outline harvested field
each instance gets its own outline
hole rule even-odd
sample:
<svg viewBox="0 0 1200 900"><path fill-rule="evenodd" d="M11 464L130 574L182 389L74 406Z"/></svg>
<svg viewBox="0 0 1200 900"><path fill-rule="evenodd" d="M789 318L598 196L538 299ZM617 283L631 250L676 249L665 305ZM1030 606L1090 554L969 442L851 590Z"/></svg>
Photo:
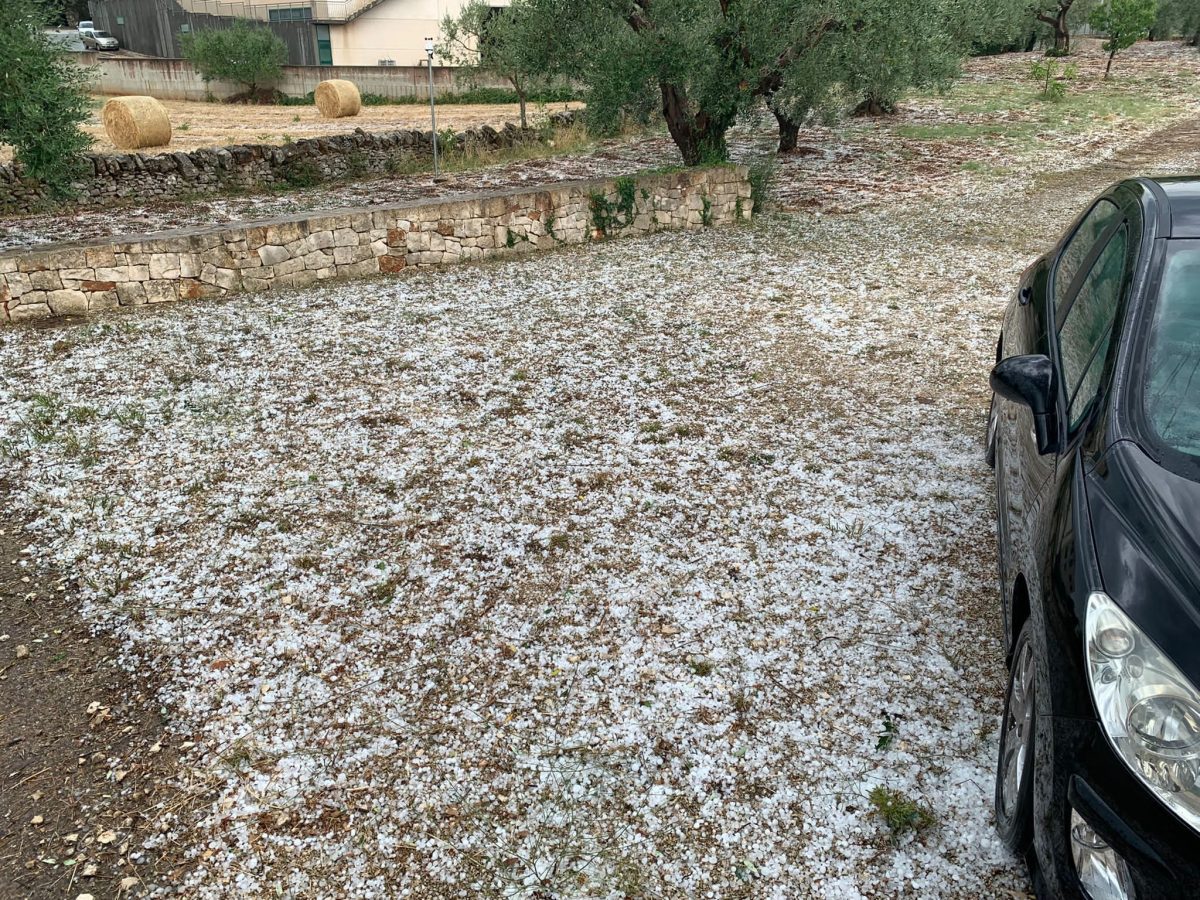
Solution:
<svg viewBox="0 0 1200 900"><path fill-rule="evenodd" d="M169 151L242 144L280 144L290 140L346 133L360 127L369 131L400 129L430 129L430 112L427 103L364 106L359 115L342 119L324 119L316 106L265 106L187 101L164 100L174 131ZM499 128L508 122L519 122L518 104L449 104L438 107L438 127L459 130L484 124ZM93 137L92 152L105 153L121 152L107 139L99 110L108 98L97 96L94 111L82 128ZM556 111L583 107L581 103L554 103L542 105L531 104L528 111L532 125ZM11 148L0 143L0 163L11 161Z"/></svg>
<svg viewBox="0 0 1200 900"><path fill-rule="evenodd" d="M205 147L252 143L280 144L286 141L344 133L360 127L369 131L383 131L402 128L430 129L430 111L427 104L401 104L363 107L358 115L343 119L324 119L316 106L264 106L163 100L174 128L171 150L188 150ZM438 107L438 127L459 130L484 124L499 128L507 122L519 122L518 104L449 104ZM94 136L94 151L113 152L96 114L83 127ZM555 103L542 106L531 105L529 110L534 123L553 112L583 106L578 103Z"/></svg>
<svg viewBox="0 0 1200 900"><path fill-rule="evenodd" d="M179 752L171 793L155 771L153 800L120 819L97 796L75 835L96 896L138 896L176 887L188 896L826 898L1027 897L1025 873L991 833L991 787L1004 677L995 589L990 474L980 459L989 366L1000 312L1021 270L1095 192L1125 174L1200 170L1196 98L1158 116L1040 121L1027 141L975 129L939 138L944 152L904 153L935 138L869 122L801 139L841 142L780 163L775 191L789 206L746 228L665 234L493 264L336 285L303 293L159 307L73 325L0 329L0 440L14 521L29 521L29 563L70 576L85 620L111 640L134 679L154 672L165 729L159 748ZM66 818L17 825L20 851L0 856L23 897L75 896L82 880L45 847L62 846ZM869 797L879 787L926 811L914 829L891 832ZM99 773L133 768L119 745L89 763ZM20 679L51 647L33 643L6 673Z"/></svg>

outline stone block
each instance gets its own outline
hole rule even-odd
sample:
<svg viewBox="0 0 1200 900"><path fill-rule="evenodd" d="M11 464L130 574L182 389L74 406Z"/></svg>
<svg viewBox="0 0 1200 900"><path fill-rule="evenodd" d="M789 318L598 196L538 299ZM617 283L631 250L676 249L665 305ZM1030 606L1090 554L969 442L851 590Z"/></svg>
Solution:
<svg viewBox="0 0 1200 900"><path fill-rule="evenodd" d="M265 235L265 244L283 245L304 239L305 233L299 222L285 222L266 226Z"/></svg>
<svg viewBox="0 0 1200 900"><path fill-rule="evenodd" d="M378 258L378 270L383 273L391 274L399 272L405 268L407 264L405 257L399 256L385 255Z"/></svg>
<svg viewBox="0 0 1200 900"><path fill-rule="evenodd" d="M333 247L346 247L357 246L360 240L357 232L349 228L345 228L337 230L333 234Z"/></svg>
<svg viewBox="0 0 1200 900"><path fill-rule="evenodd" d="M80 290L87 293L98 292L114 292L117 286L115 282L94 280L85 280L80 283Z"/></svg>
<svg viewBox="0 0 1200 900"><path fill-rule="evenodd" d="M88 267L82 267L78 268L62 268L59 273L61 278L78 281L89 280L95 280L95 269Z"/></svg>
<svg viewBox="0 0 1200 900"><path fill-rule="evenodd" d="M152 253L149 259L149 274L151 279L174 279L180 277L180 258L178 253Z"/></svg>
<svg viewBox="0 0 1200 900"><path fill-rule="evenodd" d="M11 297L19 297L33 290L29 275L25 273L14 272L4 275Z"/></svg>
<svg viewBox="0 0 1200 900"><path fill-rule="evenodd" d="M197 254L189 253L180 253L179 257L180 261L180 278L194 278L198 277L201 265Z"/></svg>
<svg viewBox="0 0 1200 900"><path fill-rule="evenodd" d="M96 292L87 295L89 312L93 312L103 310L117 308L119 304L118 294L114 291Z"/></svg>
<svg viewBox="0 0 1200 900"><path fill-rule="evenodd" d="M267 243L267 228L264 226L257 226L246 229L246 238L247 248L254 252Z"/></svg>
<svg viewBox="0 0 1200 900"><path fill-rule="evenodd" d="M306 270L276 278L275 285L276 289L293 289L306 287L316 283L317 279L315 272Z"/></svg>
<svg viewBox="0 0 1200 900"><path fill-rule="evenodd" d="M180 299L181 294L180 283L173 281L153 281L143 284L145 300L150 303L171 302Z"/></svg>
<svg viewBox="0 0 1200 900"><path fill-rule="evenodd" d="M200 255L201 262L212 265L216 267L231 268L234 261L231 253L223 246L204 251ZM136 280L145 280L143 279L133 279Z"/></svg>
<svg viewBox="0 0 1200 900"><path fill-rule="evenodd" d="M29 303L7 309L9 319L13 322L19 322L47 318L54 314L50 307L44 303Z"/></svg>
<svg viewBox="0 0 1200 900"><path fill-rule="evenodd" d="M259 248L257 252L262 263L266 265L275 265L289 259L290 255L284 247L277 245L266 245Z"/></svg>
<svg viewBox="0 0 1200 900"><path fill-rule="evenodd" d="M83 315L87 313L89 306L87 297L82 291L59 290L47 292L47 303L55 315Z"/></svg>
<svg viewBox="0 0 1200 900"><path fill-rule="evenodd" d="M322 251L315 251L306 255L303 259L305 268L309 270L316 270L329 267L334 264L332 256Z"/></svg>
<svg viewBox="0 0 1200 900"><path fill-rule="evenodd" d="M232 291L240 288L241 284L241 277L238 271L234 269L222 268L217 268L215 276L215 283L223 289Z"/></svg>
<svg viewBox="0 0 1200 900"><path fill-rule="evenodd" d="M337 270L338 276L351 277L363 277L377 273L379 270L378 262L373 258L368 260L355 262L344 266L338 266Z"/></svg>
<svg viewBox="0 0 1200 900"><path fill-rule="evenodd" d="M244 290L251 293L263 293L271 290L273 282L269 279L244 276L242 282Z"/></svg>
<svg viewBox="0 0 1200 900"><path fill-rule="evenodd" d="M54 291L61 290L63 287L58 272L54 271L35 271L28 274L33 288L37 290Z"/></svg>
<svg viewBox="0 0 1200 900"><path fill-rule="evenodd" d="M305 270L305 261L301 258L289 258L277 264L272 267L275 275L280 276L291 275Z"/></svg>
<svg viewBox="0 0 1200 900"><path fill-rule="evenodd" d="M390 228L387 232L387 245L391 247L399 247L407 245L407 236L408 232L404 229L400 228Z"/></svg>
<svg viewBox="0 0 1200 900"><path fill-rule="evenodd" d="M18 266L17 259L13 258L8 258L4 259L0 259L0 274L14 273L18 271Z"/></svg>
<svg viewBox="0 0 1200 900"><path fill-rule="evenodd" d="M326 280L335 277L337 273L335 265L330 267L318 269L316 271L316 276L318 280Z"/></svg>
<svg viewBox="0 0 1200 900"><path fill-rule="evenodd" d="M334 244L334 232L326 230L315 232L309 235L305 242L305 245L309 252L331 248Z"/></svg>
<svg viewBox="0 0 1200 900"><path fill-rule="evenodd" d="M114 267L116 264L113 248L89 248L84 251L85 259L85 265L92 268L103 267Z"/></svg>
<svg viewBox="0 0 1200 900"><path fill-rule="evenodd" d="M381 257L387 254L389 247L389 243L384 240L377 240L372 242L370 249L373 256L377 257Z"/></svg>
<svg viewBox="0 0 1200 900"><path fill-rule="evenodd" d="M95 280L118 283L127 282L133 280L147 280L145 279L130 279L130 266L116 266L114 267L97 267L95 270L96 276Z"/></svg>
<svg viewBox="0 0 1200 900"><path fill-rule="evenodd" d="M140 283L130 282L116 285L116 289L120 305L127 306L137 306L145 304L147 301L145 287Z"/></svg>
<svg viewBox="0 0 1200 900"><path fill-rule="evenodd" d="M198 280L188 279L178 283L178 289L177 298L186 300L199 299L206 296L211 296L216 289ZM147 285L147 297L150 302L156 302L152 292ZM170 282L163 282L169 285Z"/></svg>

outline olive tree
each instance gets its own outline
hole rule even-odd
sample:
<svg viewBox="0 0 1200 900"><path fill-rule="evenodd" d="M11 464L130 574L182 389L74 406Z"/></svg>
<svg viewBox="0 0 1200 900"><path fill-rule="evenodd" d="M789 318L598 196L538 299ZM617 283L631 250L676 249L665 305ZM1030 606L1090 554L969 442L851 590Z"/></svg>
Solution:
<svg viewBox="0 0 1200 900"><path fill-rule="evenodd" d="M1102 46L1108 55L1104 78L1109 79L1113 61L1118 52L1131 46L1138 40L1146 37L1155 23L1157 15L1157 0L1107 0L1093 10L1090 20L1092 26L1108 37Z"/></svg>
<svg viewBox="0 0 1200 900"><path fill-rule="evenodd" d="M232 81L245 86L250 99L257 99L260 89L277 81L282 74L282 67L287 59L287 49L282 39L269 29L238 20L229 28L209 29L184 35L182 43L185 57L189 59L207 82L216 79Z"/></svg>
<svg viewBox="0 0 1200 900"><path fill-rule="evenodd" d="M811 109L826 103L831 93L848 91L870 107L889 108L903 89L915 85L943 84L955 74L960 60L984 26L971 18L995 19L988 9L1001 7L1011 13L1025 0L643 0L520 0L513 8L524 35L553 35L555 53L539 55L534 70L567 77L584 87L588 103L588 122L603 128L633 109L645 109L651 94L686 165L727 157L726 133L740 115L764 102L779 122L781 150L793 149L801 122Z"/></svg>
<svg viewBox="0 0 1200 900"><path fill-rule="evenodd" d="M39 0L5 0L0 6L0 97L0 141L13 147L15 160L26 174L43 182L55 195L69 194L71 182L80 172L82 155L90 147L91 139L78 128L89 114L86 74L49 40L42 29L59 10Z"/></svg>
<svg viewBox="0 0 1200 900"><path fill-rule="evenodd" d="M493 7L483 0L471 0L456 16L446 15L441 26L442 39L438 48L439 55L453 65L464 67L478 75L488 74L502 78L511 84L518 97L521 127L527 127L527 103L531 83L538 78L536 73L549 67L543 60L546 36L529 27L531 19L526 15L520 0L507 7Z"/></svg>
<svg viewBox="0 0 1200 900"><path fill-rule="evenodd" d="M1071 47L1071 37L1069 17L1076 0L1036 0L1033 6L1034 15L1037 20L1052 29L1053 45L1047 51L1047 55L1069 55Z"/></svg>

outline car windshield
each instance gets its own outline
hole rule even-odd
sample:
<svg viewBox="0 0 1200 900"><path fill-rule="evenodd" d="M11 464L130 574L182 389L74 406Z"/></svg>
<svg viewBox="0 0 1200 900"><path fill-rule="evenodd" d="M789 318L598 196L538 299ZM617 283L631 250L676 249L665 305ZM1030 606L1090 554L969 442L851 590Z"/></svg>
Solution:
<svg viewBox="0 0 1200 900"><path fill-rule="evenodd" d="M110 38L113 36L107 32L103 31L94 32L95 36L102 38Z"/></svg>
<svg viewBox="0 0 1200 900"><path fill-rule="evenodd" d="M1200 458L1200 241L1172 241L1168 251L1150 339L1146 388L1146 412L1151 426L1168 448Z"/></svg>

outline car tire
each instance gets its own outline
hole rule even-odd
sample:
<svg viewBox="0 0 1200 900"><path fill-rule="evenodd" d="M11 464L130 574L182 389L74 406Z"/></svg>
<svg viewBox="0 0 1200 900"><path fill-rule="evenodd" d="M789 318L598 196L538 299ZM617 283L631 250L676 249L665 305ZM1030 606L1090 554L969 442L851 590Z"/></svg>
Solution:
<svg viewBox="0 0 1200 900"><path fill-rule="evenodd" d="M990 404L985 433L985 463L994 470L996 463L996 442L998 422L997 397L993 394Z"/></svg>
<svg viewBox="0 0 1200 900"><path fill-rule="evenodd" d="M1015 853L1023 854L1029 849L1032 838L1032 794L1036 728L1037 671L1032 636L1032 623L1027 619L1022 628L1014 646L1001 726L995 790L995 811L996 829L1003 843Z"/></svg>

